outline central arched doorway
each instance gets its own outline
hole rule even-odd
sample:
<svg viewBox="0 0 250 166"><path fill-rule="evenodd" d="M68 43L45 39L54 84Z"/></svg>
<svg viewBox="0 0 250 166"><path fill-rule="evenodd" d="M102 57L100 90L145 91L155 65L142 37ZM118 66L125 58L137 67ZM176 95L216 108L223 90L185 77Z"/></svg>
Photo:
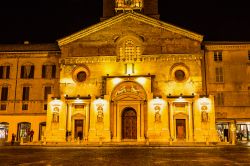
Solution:
<svg viewBox="0 0 250 166"><path fill-rule="evenodd" d="M137 117L136 112L133 108L127 107L129 108L125 108L122 114L122 138L125 139L137 139Z"/></svg>

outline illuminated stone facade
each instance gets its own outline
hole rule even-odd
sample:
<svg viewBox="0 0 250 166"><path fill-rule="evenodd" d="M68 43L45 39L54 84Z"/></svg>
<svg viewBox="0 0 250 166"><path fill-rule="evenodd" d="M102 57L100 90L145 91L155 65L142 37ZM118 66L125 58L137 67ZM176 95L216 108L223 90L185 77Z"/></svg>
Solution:
<svg viewBox="0 0 250 166"><path fill-rule="evenodd" d="M250 44L246 43L223 43L203 42L203 36L157 20L158 10L154 9L157 1L152 6L153 15L147 14L149 10L149 0L129 2L142 2L142 6L130 5L126 2L126 6L117 5L112 8L117 12L114 16L109 13L108 0L104 0L104 12L102 22L64 38L57 40L58 44L36 45L31 44L17 45L0 45L1 57L0 65L1 105L0 118L1 138L11 141L11 133L17 134L17 141L28 141L28 134L31 129L35 130L34 142L100 143L105 142L110 143L131 142L146 143L201 142L219 142L219 135L216 127L228 125L229 131L227 138L234 142L237 119L245 125L250 122L248 112L250 107L249 94L249 80L243 78L249 78ZM234 66L233 76L229 73ZM120 14L121 8L127 9ZM237 74L246 71L245 75ZM137 11L137 7L144 9ZM223 70L217 67L224 66ZM237 99L239 93L241 99ZM126 10L131 7L132 11ZM241 61L237 61L240 56Z"/></svg>

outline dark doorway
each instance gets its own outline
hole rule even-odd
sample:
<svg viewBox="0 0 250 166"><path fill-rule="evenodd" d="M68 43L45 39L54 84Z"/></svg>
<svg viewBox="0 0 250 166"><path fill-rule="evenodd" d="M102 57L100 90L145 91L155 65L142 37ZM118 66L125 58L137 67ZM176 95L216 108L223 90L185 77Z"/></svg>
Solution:
<svg viewBox="0 0 250 166"><path fill-rule="evenodd" d="M39 125L39 140L43 140L45 136L46 128L46 122L41 122Z"/></svg>
<svg viewBox="0 0 250 166"><path fill-rule="evenodd" d="M176 119L176 138L182 140L180 139L185 139L186 137L186 124L185 119Z"/></svg>
<svg viewBox="0 0 250 166"><path fill-rule="evenodd" d="M83 120L75 120L75 138L78 138L78 136L81 141L83 138Z"/></svg>
<svg viewBox="0 0 250 166"><path fill-rule="evenodd" d="M137 139L137 118L136 111L132 108L127 108L123 111L122 118L122 138L125 139Z"/></svg>

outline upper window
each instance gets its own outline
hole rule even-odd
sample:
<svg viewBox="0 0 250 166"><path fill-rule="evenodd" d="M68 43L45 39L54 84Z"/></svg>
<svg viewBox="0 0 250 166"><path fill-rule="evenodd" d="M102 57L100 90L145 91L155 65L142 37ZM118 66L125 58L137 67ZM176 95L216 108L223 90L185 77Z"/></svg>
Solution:
<svg viewBox="0 0 250 166"><path fill-rule="evenodd" d="M51 86L45 86L44 89L44 100L47 100L48 99L48 95L51 94L52 90Z"/></svg>
<svg viewBox="0 0 250 166"><path fill-rule="evenodd" d="M30 87L23 87L23 91L22 98L23 101L28 101L29 99L29 95Z"/></svg>
<svg viewBox="0 0 250 166"><path fill-rule="evenodd" d="M248 59L250 62L250 50L248 50Z"/></svg>
<svg viewBox="0 0 250 166"><path fill-rule="evenodd" d="M221 67L216 67L215 70L216 78L216 82L220 83L224 82L223 73L223 68Z"/></svg>
<svg viewBox="0 0 250 166"><path fill-rule="evenodd" d="M34 78L34 65L24 65L22 66L21 67L21 78L30 79L30 78Z"/></svg>
<svg viewBox="0 0 250 166"><path fill-rule="evenodd" d="M222 51L214 51L214 61L222 61Z"/></svg>
<svg viewBox="0 0 250 166"><path fill-rule="evenodd" d="M9 79L10 71L10 66L0 66L0 79Z"/></svg>
<svg viewBox="0 0 250 166"><path fill-rule="evenodd" d="M135 44L136 43L132 40L126 40L120 47L118 59L120 60L127 61L136 61L139 57L140 59L141 51L141 47Z"/></svg>
<svg viewBox="0 0 250 166"><path fill-rule="evenodd" d="M1 92L1 101L7 101L8 99L8 87L2 87Z"/></svg>
<svg viewBox="0 0 250 166"><path fill-rule="evenodd" d="M42 68L42 78L48 78L46 79L56 78L56 65L43 65Z"/></svg>
<svg viewBox="0 0 250 166"><path fill-rule="evenodd" d="M218 94L217 92L216 99L217 105L222 106L220 105L224 105L224 96L223 92L219 92Z"/></svg>

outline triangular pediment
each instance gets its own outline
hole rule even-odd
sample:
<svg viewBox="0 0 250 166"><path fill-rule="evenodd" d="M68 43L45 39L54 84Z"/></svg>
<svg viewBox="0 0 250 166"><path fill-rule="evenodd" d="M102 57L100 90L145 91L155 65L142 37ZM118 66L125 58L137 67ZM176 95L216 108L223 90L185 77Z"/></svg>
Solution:
<svg viewBox="0 0 250 166"><path fill-rule="evenodd" d="M164 22L147 16L137 13L123 13L99 23L82 30L71 35L58 40L59 47L70 43L90 35L93 33L100 31L115 24L122 22L128 19L133 19L136 21L144 23L152 26L156 28L160 28L164 30L171 31L169 32L175 33L188 38L194 40L201 42L203 40L203 36L199 34L189 31L173 25Z"/></svg>

